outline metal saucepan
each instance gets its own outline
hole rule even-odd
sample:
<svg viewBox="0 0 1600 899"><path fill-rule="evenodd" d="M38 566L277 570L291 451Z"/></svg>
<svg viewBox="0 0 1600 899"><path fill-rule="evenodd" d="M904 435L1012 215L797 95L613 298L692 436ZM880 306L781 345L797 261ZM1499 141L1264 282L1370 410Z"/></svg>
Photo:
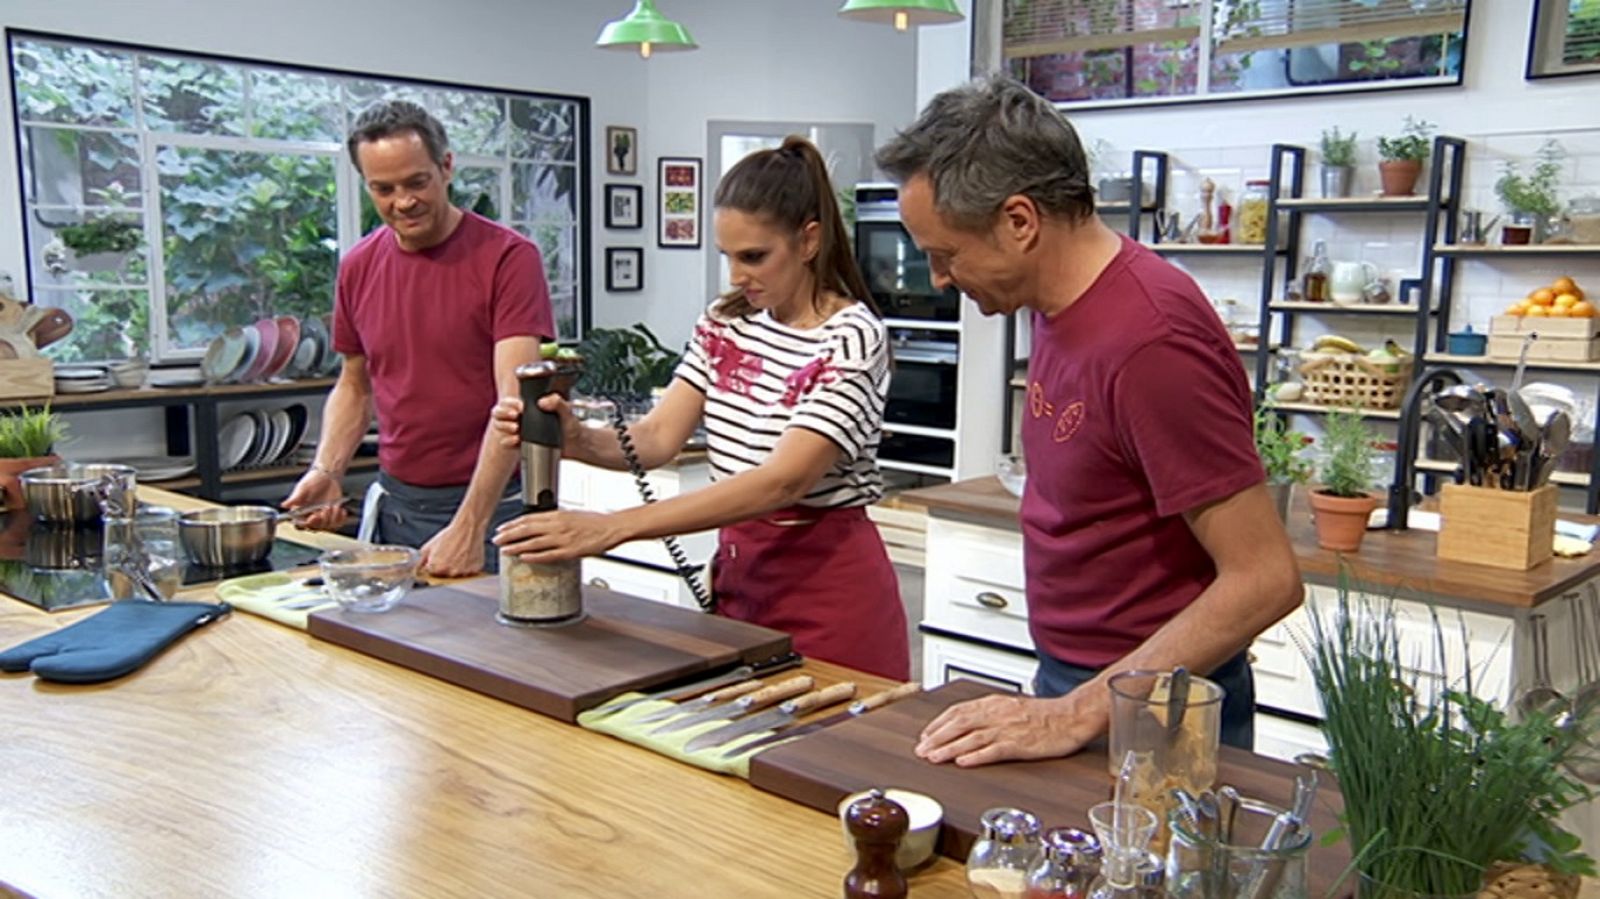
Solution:
<svg viewBox="0 0 1600 899"><path fill-rule="evenodd" d="M110 500L129 510L135 506L136 470L126 465L63 463L28 470L19 475L19 482L29 513L37 520L62 524L87 524L101 520L100 490L108 491Z"/></svg>
<svg viewBox="0 0 1600 899"><path fill-rule="evenodd" d="M282 520L296 522L313 512L347 503L349 498L309 505L287 513L268 506L252 505L214 508L185 512L179 516L179 532L180 540L190 560L202 566L217 568L229 568L254 565L264 561L270 553L277 525Z"/></svg>

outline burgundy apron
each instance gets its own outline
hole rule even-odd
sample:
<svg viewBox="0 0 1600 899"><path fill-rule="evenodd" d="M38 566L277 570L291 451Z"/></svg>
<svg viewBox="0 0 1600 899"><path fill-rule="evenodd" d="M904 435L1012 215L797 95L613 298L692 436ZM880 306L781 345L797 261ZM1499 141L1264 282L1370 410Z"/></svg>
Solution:
<svg viewBox="0 0 1600 899"><path fill-rule="evenodd" d="M721 528L713 572L713 587L719 614L789 633L801 655L903 681L911 678L907 622L895 573L876 527L861 507L826 510L795 506Z"/></svg>

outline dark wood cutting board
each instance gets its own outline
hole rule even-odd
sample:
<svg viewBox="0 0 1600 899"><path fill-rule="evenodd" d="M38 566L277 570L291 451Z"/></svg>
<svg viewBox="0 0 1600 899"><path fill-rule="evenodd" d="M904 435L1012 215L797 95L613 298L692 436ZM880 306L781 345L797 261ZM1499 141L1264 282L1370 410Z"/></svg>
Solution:
<svg viewBox="0 0 1600 899"><path fill-rule="evenodd" d="M629 690L653 688L744 662L760 662L789 653L792 644L787 634L734 620L586 586L583 596L585 620L559 628L520 628L499 624L495 617L498 607L498 579L493 576L413 591L400 605L383 614L317 612L309 616L308 631L315 636L570 723L581 712Z"/></svg>
<svg viewBox="0 0 1600 899"><path fill-rule="evenodd" d="M965 769L950 764L936 765L918 759L912 752L921 731L938 713L951 704L1002 691L969 681L955 681L754 755L750 767L750 782L757 787L834 815L839 801L851 793L872 787L901 788L931 795L945 807L939 852L963 861L975 839L981 812L997 806L1018 807L1035 813L1045 827L1072 826L1088 829L1087 809L1110 798L1112 783L1104 747L1092 748L1068 758L999 764ZM1219 782L1236 786L1242 794L1285 805L1293 791L1294 766L1224 746L1219 759ZM1309 896L1323 896L1349 862L1348 846L1342 842L1330 848L1313 848L1309 866ZM1320 789L1311 825L1318 838L1336 826L1340 803L1338 791L1324 782ZM1354 891L1348 879L1339 892L1343 895Z"/></svg>

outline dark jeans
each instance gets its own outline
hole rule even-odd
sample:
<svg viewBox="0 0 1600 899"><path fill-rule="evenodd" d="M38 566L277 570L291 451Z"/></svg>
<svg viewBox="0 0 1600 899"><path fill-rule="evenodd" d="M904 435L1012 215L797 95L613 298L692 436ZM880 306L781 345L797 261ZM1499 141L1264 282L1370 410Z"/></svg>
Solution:
<svg viewBox="0 0 1600 899"><path fill-rule="evenodd" d="M1247 653L1241 653L1217 668L1208 678L1221 686L1225 692L1222 712L1221 743L1253 751L1254 684ZM1098 670L1070 665L1040 653L1038 670L1035 680L1035 693L1042 697L1062 696L1098 675Z"/></svg>
<svg viewBox="0 0 1600 899"><path fill-rule="evenodd" d="M467 487L421 487L404 483L380 470L378 480L385 492L378 505L377 521L373 536L374 542L419 547L448 525L465 496ZM522 505L519 485L514 480L494 511L493 518L485 533L484 555L485 571L492 574L498 572L498 548L488 541L497 526L521 513Z"/></svg>

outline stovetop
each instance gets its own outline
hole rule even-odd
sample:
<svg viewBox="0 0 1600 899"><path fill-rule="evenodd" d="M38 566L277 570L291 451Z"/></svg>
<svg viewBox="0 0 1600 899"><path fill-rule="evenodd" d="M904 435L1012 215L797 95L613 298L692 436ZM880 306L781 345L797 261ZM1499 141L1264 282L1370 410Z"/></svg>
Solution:
<svg viewBox="0 0 1600 899"><path fill-rule="evenodd" d="M0 592L49 612L113 600L101 566L102 533L98 525L75 528L57 528L35 524L27 516L0 515ZM315 562L323 550L275 538L267 559L256 565L221 569L190 563L185 568L182 581L185 586L218 581L237 576L299 567Z"/></svg>

